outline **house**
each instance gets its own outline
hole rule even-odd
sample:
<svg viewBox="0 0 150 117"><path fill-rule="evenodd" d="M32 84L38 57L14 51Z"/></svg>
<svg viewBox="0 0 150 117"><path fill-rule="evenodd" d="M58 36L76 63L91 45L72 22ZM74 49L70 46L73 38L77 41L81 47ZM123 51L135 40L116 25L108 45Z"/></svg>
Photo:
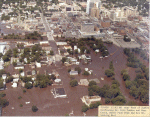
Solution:
<svg viewBox="0 0 150 117"><path fill-rule="evenodd" d="M32 72L31 71L27 71L27 73L26 71L27 77L31 77L32 76Z"/></svg>
<svg viewBox="0 0 150 117"><path fill-rule="evenodd" d="M13 68L18 69L24 69L24 66L21 62L17 62L17 65Z"/></svg>
<svg viewBox="0 0 150 117"><path fill-rule="evenodd" d="M36 65L35 67L35 63L31 63L31 68L34 69L35 69Z"/></svg>
<svg viewBox="0 0 150 117"><path fill-rule="evenodd" d="M61 79L55 79L53 84L51 85L62 85L62 83Z"/></svg>
<svg viewBox="0 0 150 117"><path fill-rule="evenodd" d="M90 104L101 101L101 97L99 96L83 96L81 99L83 103L84 103L88 106L90 106Z"/></svg>
<svg viewBox="0 0 150 117"><path fill-rule="evenodd" d="M65 93L65 92L64 88L55 88L51 90L51 92L54 96L54 98L66 98L67 96Z"/></svg>
<svg viewBox="0 0 150 117"><path fill-rule="evenodd" d="M36 66L37 68L41 68L41 63L36 62Z"/></svg>
<svg viewBox="0 0 150 117"><path fill-rule="evenodd" d="M15 74L11 76L15 77L13 78L19 78L19 74Z"/></svg>
<svg viewBox="0 0 150 117"><path fill-rule="evenodd" d="M17 83L13 83L12 87L15 88L17 87Z"/></svg>
<svg viewBox="0 0 150 117"><path fill-rule="evenodd" d="M94 51L98 53L99 51L99 49L97 49Z"/></svg>
<svg viewBox="0 0 150 117"><path fill-rule="evenodd" d="M26 75L24 74L26 73L22 72L19 74L23 77Z"/></svg>
<svg viewBox="0 0 150 117"><path fill-rule="evenodd" d="M70 71L70 75L78 75L78 71Z"/></svg>
<svg viewBox="0 0 150 117"><path fill-rule="evenodd" d="M0 42L0 54L1 52L4 56L5 52L5 51L7 43L5 42Z"/></svg>
<svg viewBox="0 0 150 117"><path fill-rule="evenodd" d="M32 70L32 75L36 75L36 71L34 70Z"/></svg>
<svg viewBox="0 0 150 117"><path fill-rule="evenodd" d="M4 65L3 67L4 63L4 62L1 58L0 60L0 70L4 69Z"/></svg>
<svg viewBox="0 0 150 117"><path fill-rule="evenodd" d="M87 54L86 59L87 61L91 61L91 56L88 56Z"/></svg>
<svg viewBox="0 0 150 117"><path fill-rule="evenodd" d="M89 81L86 79L80 79L80 82L77 84L84 86L88 86L89 85Z"/></svg>
<svg viewBox="0 0 150 117"><path fill-rule="evenodd" d="M68 49L72 50L72 47L70 46L64 46L64 49L68 50Z"/></svg>
<svg viewBox="0 0 150 117"><path fill-rule="evenodd" d="M13 83L17 83L19 80L19 78L15 78L14 80L13 78Z"/></svg>

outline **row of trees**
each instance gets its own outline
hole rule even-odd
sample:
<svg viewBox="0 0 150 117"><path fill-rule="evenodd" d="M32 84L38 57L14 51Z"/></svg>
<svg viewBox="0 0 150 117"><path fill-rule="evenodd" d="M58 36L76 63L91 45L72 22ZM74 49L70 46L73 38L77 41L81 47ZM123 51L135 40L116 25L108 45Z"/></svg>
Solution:
<svg viewBox="0 0 150 117"><path fill-rule="evenodd" d="M30 33L25 35L25 39L31 40L29 39L36 40L42 40L44 38L40 35L42 34L40 34L36 31L32 32L34 33Z"/></svg>
<svg viewBox="0 0 150 117"><path fill-rule="evenodd" d="M92 37L90 38L82 38L76 41L77 40L67 39L66 38L66 42L71 46L72 46L72 49L76 44L78 47L78 49L79 47L81 51L79 52L82 54L86 52L88 54L90 54L90 49L88 48L89 46L92 50L96 51L94 50L99 49L100 50L103 57L110 55L109 54L107 47L105 46L104 45L102 40L97 40L96 38ZM75 53L77 54L78 53L76 49Z"/></svg>
<svg viewBox="0 0 150 117"><path fill-rule="evenodd" d="M148 60L150 59L146 56L146 52L144 50L137 48L133 48L132 51L133 52L139 55L141 55L139 56L143 58L143 60Z"/></svg>
<svg viewBox="0 0 150 117"><path fill-rule="evenodd" d="M130 80L130 76L128 75L127 70L125 70L125 69L121 71L121 75L122 75L125 82L125 84L126 88L130 90L129 93L129 94L135 98L136 99L138 99L140 96L140 100L144 103L148 103L149 102L149 98L148 93L149 95L148 90L149 92L148 88L149 90L149 85L147 81L148 80L145 80L143 75L140 73L136 74L136 78L132 81ZM124 78L125 77L127 78Z"/></svg>
<svg viewBox="0 0 150 117"><path fill-rule="evenodd" d="M114 71L113 62L112 60L109 65L109 69L105 70L105 74L107 77L111 77L115 75Z"/></svg>
<svg viewBox="0 0 150 117"><path fill-rule="evenodd" d="M26 59L27 57L27 64L29 64L31 62L36 62L34 61L40 62L41 60L41 56L45 55L45 53L40 46L41 45L36 44L38 45L34 45L31 49L29 48L24 48L24 50L22 54L21 55L20 62L23 62L25 57Z"/></svg>
<svg viewBox="0 0 150 117"><path fill-rule="evenodd" d="M100 96L105 98L105 103L107 104L111 102L112 104L119 105L124 105L126 103L126 99L125 98L122 94L119 87L120 85L118 81L117 80L113 80L111 86L107 85L105 85L101 88L98 86L97 85L95 81L91 81L89 84L88 90L89 92L89 96L99 95Z"/></svg>
<svg viewBox="0 0 150 117"><path fill-rule="evenodd" d="M13 33L14 34L9 34L3 37L3 39L20 39L22 38L18 35L16 35Z"/></svg>
<svg viewBox="0 0 150 117"><path fill-rule="evenodd" d="M34 82L31 77L21 77L21 79L24 83L25 81L25 88L30 89L34 86L37 87L44 88L48 86L49 84L49 86L53 84L53 82L56 78L55 75L51 74L53 75L43 75L39 74L38 76L37 74L36 81Z"/></svg>

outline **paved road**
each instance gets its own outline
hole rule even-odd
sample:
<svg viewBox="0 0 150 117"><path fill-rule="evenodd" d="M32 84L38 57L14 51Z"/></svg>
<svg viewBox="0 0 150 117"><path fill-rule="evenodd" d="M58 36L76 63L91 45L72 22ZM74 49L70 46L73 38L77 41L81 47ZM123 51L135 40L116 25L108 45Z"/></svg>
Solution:
<svg viewBox="0 0 150 117"><path fill-rule="evenodd" d="M40 16L41 14L41 19L45 28L45 30L47 33L47 37L51 47L52 47L53 52L54 50L55 57L54 55L54 60L55 62L60 61L62 57L59 55L58 48L54 39L53 36L52 32L49 26L49 24L46 19L41 12Z"/></svg>

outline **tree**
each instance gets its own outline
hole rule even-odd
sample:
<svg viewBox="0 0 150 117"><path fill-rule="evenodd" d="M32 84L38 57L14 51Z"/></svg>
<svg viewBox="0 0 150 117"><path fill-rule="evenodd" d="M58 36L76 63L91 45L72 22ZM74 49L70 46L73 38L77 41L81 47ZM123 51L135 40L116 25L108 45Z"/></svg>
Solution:
<svg viewBox="0 0 150 117"><path fill-rule="evenodd" d="M9 102L5 99L0 98L0 106L5 107L9 105Z"/></svg>
<svg viewBox="0 0 150 117"><path fill-rule="evenodd" d="M111 61L109 65L109 69L113 70L114 72L113 61Z"/></svg>
<svg viewBox="0 0 150 117"><path fill-rule="evenodd" d="M126 80L130 80L130 76L126 73L124 74L123 75L123 80L126 81Z"/></svg>
<svg viewBox="0 0 150 117"><path fill-rule="evenodd" d="M41 81L39 85L41 87L39 88L43 88L47 87L47 85L45 81L43 81L45 80Z"/></svg>
<svg viewBox="0 0 150 117"><path fill-rule="evenodd" d="M3 88L4 88L3 80L0 80L0 89Z"/></svg>
<svg viewBox="0 0 150 117"><path fill-rule="evenodd" d="M140 73L139 73L135 75L137 76L136 77L135 80L142 79L144 79L144 75Z"/></svg>
<svg viewBox="0 0 150 117"><path fill-rule="evenodd" d="M123 75L123 74L128 72L126 71L128 70L125 69L121 70L121 75Z"/></svg>
<svg viewBox="0 0 150 117"><path fill-rule="evenodd" d="M39 111L38 110L38 108L37 107L33 105L32 107L32 111L35 112Z"/></svg>
<svg viewBox="0 0 150 117"><path fill-rule="evenodd" d="M75 70L76 72L77 70L79 75L81 72L81 68L80 67L76 67Z"/></svg>
<svg viewBox="0 0 150 117"><path fill-rule="evenodd" d="M132 101L130 101L126 104L129 106L137 106L136 102Z"/></svg>
<svg viewBox="0 0 150 117"><path fill-rule="evenodd" d="M53 50L50 50L50 55L54 55L54 54Z"/></svg>
<svg viewBox="0 0 150 117"><path fill-rule="evenodd" d="M124 50L124 55L125 53L128 57L130 54L130 49L126 48Z"/></svg>
<svg viewBox="0 0 150 117"><path fill-rule="evenodd" d="M89 84L89 86L97 85L98 84L94 81L90 81Z"/></svg>
<svg viewBox="0 0 150 117"><path fill-rule="evenodd" d="M80 111L85 112L90 108L86 105L83 105L82 108L83 109Z"/></svg>
<svg viewBox="0 0 150 117"><path fill-rule="evenodd" d="M108 70L105 70L105 75L108 77L113 77L111 76L115 75L114 71L110 69L106 69Z"/></svg>
<svg viewBox="0 0 150 117"><path fill-rule="evenodd" d="M30 89L33 87L31 83L27 82L25 85L25 88Z"/></svg>
<svg viewBox="0 0 150 117"><path fill-rule="evenodd" d="M76 48L75 53L76 54L78 54L78 50Z"/></svg>
<svg viewBox="0 0 150 117"><path fill-rule="evenodd" d="M1 58L5 61L3 62L7 62L11 59L7 56L5 55Z"/></svg>
<svg viewBox="0 0 150 117"><path fill-rule="evenodd" d="M88 76L89 74L89 72L88 71L84 71L83 75Z"/></svg>
<svg viewBox="0 0 150 117"><path fill-rule="evenodd" d="M77 86L78 84L77 80L75 79L70 81L70 86L73 87Z"/></svg>
<svg viewBox="0 0 150 117"><path fill-rule="evenodd" d="M110 103L110 99L109 98L105 98L105 104L109 104Z"/></svg>
<svg viewBox="0 0 150 117"><path fill-rule="evenodd" d="M19 69L19 73L22 73L23 71L23 69Z"/></svg>
<svg viewBox="0 0 150 117"><path fill-rule="evenodd" d="M131 40L126 34L124 37L124 41L126 42L130 42Z"/></svg>
<svg viewBox="0 0 150 117"><path fill-rule="evenodd" d="M91 89L89 92L89 96L93 96L93 92L94 93Z"/></svg>
<svg viewBox="0 0 150 117"><path fill-rule="evenodd" d="M131 96L133 96L136 100L139 96L139 92L138 88L137 88L134 86L131 87L129 92Z"/></svg>
<svg viewBox="0 0 150 117"><path fill-rule="evenodd" d="M120 84L117 80L113 80L112 83L112 84L116 84L118 88L120 85Z"/></svg>
<svg viewBox="0 0 150 117"><path fill-rule="evenodd" d="M61 61L63 62L61 63L65 63L67 59L66 57L63 57Z"/></svg>
<svg viewBox="0 0 150 117"><path fill-rule="evenodd" d="M112 99L111 102L114 104L118 104L118 103L122 104L126 103L126 100L124 96L120 95L118 96L117 97Z"/></svg>
<svg viewBox="0 0 150 117"><path fill-rule="evenodd" d="M6 93L2 92L0 94L0 98L7 96L6 95Z"/></svg>
<svg viewBox="0 0 150 117"><path fill-rule="evenodd" d="M12 81L13 81L14 76L13 78L13 76L8 76L8 78L6 78L6 83L8 83Z"/></svg>
<svg viewBox="0 0 150 117"><path fill-rule="evenodd" d="M125 83L126 88L129 89L133 86L133 85L132 81L128 80L126 80Z"/></svg>

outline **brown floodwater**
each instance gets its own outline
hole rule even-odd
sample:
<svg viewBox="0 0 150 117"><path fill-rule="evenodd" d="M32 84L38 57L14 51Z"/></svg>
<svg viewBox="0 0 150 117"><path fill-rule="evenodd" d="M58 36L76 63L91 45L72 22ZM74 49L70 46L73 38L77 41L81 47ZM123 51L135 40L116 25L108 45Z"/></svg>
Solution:
<svg viewBox="0 0 150 117"><path fill-rule="evenodd" d="M9 115L16 116L63 116L72 112L73 109L74 115L75 116L83 116L81 109L84 104L82 102L80 98L86 95L88 95L88 88L85 86L70 87L69 83L70 81L70 77L68 72L68 68L74 68L77 66L73 65L68 67L63 65L60 63L56 63L56 67L53 63L53 65L42 66L41 70L38 68L40 74L44 74L45 72L50 73L54 70L55 70L59 73L60 77L58 78L62 79L63 85L55 86L48 86L47 88L43 88L43 89L33 87L32 89L27 89L27 93L23 93L23 89L20 84L17 88L11 88L11 83L7 83L7 88L4 92L6 93L6 97L9 101L9 106L6 107L2 109L2 115L5 116L11 116ZM129 95L129 90L125 88L125 83L122 78L121 74L121 70L127 68L126 63L127 63L127 59L125 55L123 53L123 49L119 48L114 45L109 45L108 48L109 53L113 53L113 55L103 59L98 58L102 55L91 52L92 61L91 63L87 65L83 65L81 60L80 66L83 72L85 67L90 69L88 70L93 70L93 75L85 76L82 75L82 73L79 75L74 77L79 81L81 79L85 78L89 79L98 78L100 81L99 86L101 87L105 84L111 84L112 80L104 75L105 70L109 68L109 64L113 59L113 63L115 70L115 78L119 81L120 85L120 89L122 93L125 97L127 101L135 101L138 105L142 106L148 104L143 104L139 99L135 100L132 96ZM62 87L64 88L68 98L63 99L59 98L55 99L51 93L50 90L56 87ZM98 115L98 110L96 109L91 109L86 112L87 117L88 116L94 116ZM135 73L135 69L133 68L128 68L129 75L134 79L136 74ZM31 111L32 105L36 105L37 106L39 110L35 113ZM12 66L9 66L9 67L5 69L10 72L16 72L14 71ZM31 70L31 66L30 68L29 65L25 66L25 71L27 70ZM104 100L102 97L102 104L105 105ZM30 100L30 104L25 104L25 102L29 102ZM18 99L19 96L22 96L22 99ZM23 107L19 107L20 104L23 104ZM102 82L101 77L105 78ZM11 108L14 107L14 109Z"/></svg>

